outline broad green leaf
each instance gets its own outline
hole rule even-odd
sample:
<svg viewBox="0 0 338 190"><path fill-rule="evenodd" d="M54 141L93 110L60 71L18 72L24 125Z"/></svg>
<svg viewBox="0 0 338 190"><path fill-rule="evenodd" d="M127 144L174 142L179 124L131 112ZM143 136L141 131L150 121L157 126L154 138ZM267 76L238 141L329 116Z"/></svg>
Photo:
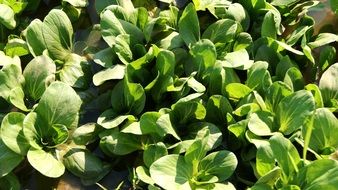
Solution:
<svg viewBox="0 0 338 190"><path fill-rule="evenodd" d="M138 166L135 171L136 171L137 178L146 183L152 185L154 185L155 182L153 180L150 176L149 169L144 166Z"/></svg>
<svg viewBox="0 0 338 190"><path fill-rule="evenodd" d="M200 29L198 17L196 12L195 7L192 3L189 3L185 8L179 20L178 27L179 25L179 32L182 37L183 41L185 42L187 46L189 46L199 41L200 37Z"/></svg>
<svg viewBox="0 0 338 190"><path fill-rule="evenodd" d="M43 54L43 52L46 48L42 32L43 24L39 19L34 19L27 28L26 35L26 41L31 54L34 56L38 56Z"/></svg>
<svg viewBox="0 0 338 190"><path fill-rule="evenodd" d="M137 115L141 113L144 108L145 104L146 97L145 94L143 87L139 84L133 83L128 82L126 78L125 80L119 82L114 88L111 95L111 102L113 110L117 113L125 114L125 113L129 114L133 114Z"/></svg>
<svg viewBox="0 0 338 190"><path fill-rule="evenodd" d="M318 86L314 84L309 84L305 86L305 89L311 92L315 100L316 108L320 108L324 107L323 98L322 99L322 94Z"/></svg>
<svg viewBox="0 0 338 190"><path fill-rule="evenodd" d="M69 171L76 176L81 178L84 179L99 179L96 181L98 181L102 178L108 173L110 168L109 166L104 164L99 158L94 155L89 151L85 149L75 148L71 148L64 156L63 163L67 169Z"/></svg>
<svg viewBox="0 0 338 190"><path fill-rule="evenodd" d="M266 144L258 147L256 155L256 171L259 176L264 176L269 174L275 167L275 159L274 154L269 143Z"/></svg>
<svg viewBox="0 0 338 190"><path fill-rule="evenodd" d="M205 148L207 151L212 150L216 148L221 145L222 139L222 134L220 130L217 126L212 123L204 122L195 122L197 123L192 123L192 124L188 126L189 132L188 136L185 138L190 139L203 139L207 140ZM207 139L205 139L207 131L209 134L209 135Z"/></svg>
<svg viewBox="0 0 338 190"><path fill-rule="evenodd" d="M166 146L161 141L160 143L154 144L149 145L145 147L145 149L143 153L143 161L146 167L147 166L149 168L153 162L154 162L160 158L169 154L168 153Z"/></svg>
<svg viewBox="0 0 338 190"><path fill-rule="evenodd" d="M41 149L37 149L31 148L28 152L27 157L29 162L33 167L34 168L42 174L47 177L53 178L57 178L64 174L65 170L65 168L61 161L57 159L56 153L54 152L46 152Z"/></svg>
<svg viewBox="0 0 338 190"><path fill-rule="evenodd" d="M114 129L107 131L100 134L101 141L100 142L100 147L105 149L109 152L105 152L114 155L126 155L137 150L141 150L143 148L142 145L143 145L140 136L132 134L123 133L118 131L118 129Z"/></svg>
<svg viewBox="0 0 338 190"><path fill-rule="evenodd" d="M12 57L17 56L24 56L29 54L29 50L27 44L24 40L18 38L14 38L9 40L8 41L4 49L4 50L6 54L7 55Z"/></svg>
<svg viewBox="0 0 338 190"><path fill-rule="evenodd" d="M75 88L80 88L84 89L88 87L90 80L89 82L91 75L90 65L88 62L85 58L73 53L67 57L65 62L61 70L58 74L61 81L68 84Z"/></svg>
<svg viewBox="0 0 338 190"><path fill-rule="evenodd" d="M238 162L236 157L234 153L224 150L220 151L214 152L210 154L203 158L199 164L199 171L207 173L207 174L214 175L218 177L218 181L221 182L227 179L232 175L236 168Z"/></svg>
<svg viewBox="0 0 338 190"><path fill-rule="evenodd" d="M206 115L205 119L209 122L212 122L219 125L222 125L227 122L226 119L227 112L228 113L232 113L233 109L229 101L226 97L219 95L214 95L209 98L209 99L206 106Z"/></svg>
<svg viewBox="0 0 338 190"><path fill-rule="evenodd" d="M268 63L263 61L257 61L259 62L255 62L249 70L248 69L247 76L246 84L249 88L254 89L260 90L260 89L265 87L266 83L273 83L270 81L266 81L266 76L268 76L269 75L267 70L268 68Z"/></svg>
<svg viewBox="0 0 338 190"><path fill-rule="evenodd" d="M205 157L208 150L206 144L207 146L208 137L209 133L207 130L207 132L201 139L197 138L187 149L185 153L184 158L186 163L191 163L193 166L193 173L195 176L198 172L198 166L201 160Z"/></svg>
<svg viewBox="0 0 338 190"><path fill-rule="evenodd" d="M105 40L110 47L113 47L115 43L115 39L118 35L123 34L129 34L131 38L130 41L132 45L134 45L138 43L140 43L144 40L144 36L141 30L136 26L124 20L119 19L111 10L107 10L102 13L101 14L101 19L100 23L102 35L104 40Z"/></svg>
<svg viewBox="0 0 338 190"><path fill-rule="evenodd" d="M237 3L231 3L228 8L226 13L226 17L230 18L236 21L240 24L244 31L247 31L250 25L250 20L248 12L247 12L241 4Z"/></svg>
<svg viewBox="0 0 338 190"><path fill-rule="evenodd" d="M88 0L63 0L63 2L67 2L68 3L75 7L80 7L82 8L88 6L89 3Z"/></svg>
<svg viewBox="0 0 338 190"><path fill-rule="evenodd" d="M48 127L43 125L41 121L41 120L40 116L39 118L36 112L30 112L25 118L23 122L23 132L25 137L29 143L31 147L33 147L36 149L40 149L42 146L41 140L48 130Z"/></svg>
<svg viewBox="0 0 338 190"><path fill-rule="evenodd" d="M214 23L209 26L205 31L202 36L203 39L208 39L214 43L215 44L219 43L224 44L230 43L231 42L235 40L235 37L238 29L238 25L236 22L236 21L229 19L221 19Z"/></svg>
<svg viewBox="0 0 338 190"><path fill-rule="evenodd" d="M276 112L278 107L279 102L285 97L286 97L292 94L292 91L288 85L282 82L278 81L276 82L274 82L267 90L266 96L265 99L266 99L265 102L267 106L268 109L272 112Z"/></svg>
<svg viewBox="0 0 338 190"><path fill-rule="evenodd" d="M197 185L196 190L204 190L208 189L219 190L236 190L235 186L229 182L225 183L212 183L205 185L198 186Z"/></svg>
<svg viewBox="0 0 338 190"><path fill-rule="evenodd" d="M191 56L191 61L188 62L184 65L186 73L189 74L194 73L192 72L197 72L197 75L200 79L203 75L203 72L209 68L213 67L215 64L217 56L216 50L214 45L210 40L206 39L203 39L191 45L191 48L189 52Z"/></svg>
<svg viewBox="0 0 338 190"><path fill-rule="evenodd" d="M3 119L1 125L1 138L4 144L13 151L18 154L25 156L30 146L25 137L23 133L23 121L25 117L25 115L21 113L17 112L9 112Z"/></svg>
<svg viewBox="0 0 338 190"><path fill-rule="evenodd" d="M157 126L159 127L161 131L164 131L164 135L161 136L163 136L167 134L169 134L176 138L178 140L180 140L180 138L175 130L175 129L171 121L170 116L169 114L162 114L164 115L160 116L156 122Z"/></svg>
<svg viewBox="0 0 338 190"><path fill-rule="evenodd" d="M0 71L0 97L4 98L5 100L9 101L10 94L11 90L17 87L21 87L24 83L24 79L25 80L21 73L22 73L20 65L20 61L19 64L15 63L11 63L4 65L2 69Z"/></svg>
<svg viewBox="0 0 338 190"><path fill-rule="evenodd" d="M237 109L232 112L233 114L241 117L261 110L259 105L255 103L248 103L244 104L238 107Z"/></svg>
<svg viewBox="0 0 338 190"><path fill-rule="evenodd" d="M286 179L285 178L283 179L284 183L288 181L288 179L292 178L293 172L297 172L299 171L298 164L300 161L300 157L298 152L296 148L292 143L291 141L287 139L281 134L277 134L272 137L269 139L270 144L274 157L277 161L278 165L281 167L282 171L285 175Z"/></svg>
<svg viewBox="0 0 338 190"><path fill-rule="evenodd" d="M336 64L331 65L323 74L319 82L319 87L323 96L324 104L328 104L328 101L329 103L331 99L338 99L338 76L337 78L338 72L338 63L334 63Z"/></svg>
<svg viewBox="0 0 338 190"><path fill-rule="evenodd" d="M156 161L151 165L150 170L151 177L155 182L157 184L161 187L165 189L190 190L192 189L189 184L190 179L193 177L193 171L192 164L190 163L185 162L184 158L183 156L172 154L174 155L169 155L162 157Z"/></svg>
<svg viewBox="0 0 338 190"><path fill-rule="evenodd" d="M97 120L97 123L101 126L106 129L111 129L119 126L120 125L132 122L136 120L136 119L134 116L130 115L118 115L114 110L110 109L108 109L101 114Z"/></svg>
<svg viewBox="0 0 338 190"><path fill-rule="evenodd" d="M231 52L226 54L225 57L220 60L222 62L222 66L228 68L233 68L241 70L246 70L250 68L253 65L254 61L252 60L250 60L248 52L244 49L242 49L237 51Z"/></svg>
<svg viewBox="0 0 338 190"><path fill-rule="evenodd" d="M78 145L87 145L93 142L97 139L98 139L98 135L102 128L97 124L95 123L87 123L75 129L75 130L72 134L72 140Z"/></svg>
<svg viewBox="0 0 338 190"><path fill-rule="evenodd" d="M157 112L145 112L140 118L140 127L143 135L144 134L156 134L160 136L160 137L164 137L166 135L166 131L162 130L156 123L157 121L161 116L161 114Z"/></svg>
<svg viewBox="0 0 338 190"><path fill-rule="evenodd" d="M265 14L261 29L261 36L264 37L269 37L275 39L276 39L277 35L277 31L275 17L274 13L271 11L269 11Z"/></svg>
<svg viewBox="0 0 338 190"><path fill-rule="evenodd" d="M3 163L1 164L0 165L0 178L7 175L8 174L16 167L19 165L24 158L23 156L14 152L5 145L1 139L0 140L0 153L1 151L0 158L0 163Z"/></svg>
<svg viewBox="0 0 338 190"><path fill-rule="evenodd" d="M13 29L15 28L17 24L15 18L15 14L13 10L7 5L1 3L0 6L0 10L1 14L0 19L0 24L2 24L9 29Z"/></svg>
<svg viewBox="0 0 338 190"><path fill-rule="evenodd" d="M6 189L16 190L20 190L21 189L20 187L20 183L16 176L12 173L9 173L9 174L5 176L0 178L0 184L1 188Z"/></svg>
<svg viewBox="0 0 338 190"><path fill-rule="evenodd" d="M125 68L127 68L123 65L117 64L111 67L98 72L93 76L93 82L95 86L98 86L109 80L122 79L124 78L125 72Z"/></svg>
<svg viewBox="0 0 338 190"><path fill-rule="evenodd" d="M336 53L336 49L334 47L330 46L325 46L321 51L319 58L318 64L321 70L324 71L330 66L336 62L336 57L337 59Z"/></svg>
<svg viewBox="0 0 338 190"><path fill-rule="evenodd" d="M315 41L308 43L307 45L312 49L323 46L329 44L333 42L337 42L338 40L338 35L330 33L321 33L316 37Z"/></svg>
<svg viewBox="0 0 338 190"><path fill-rule="evenodd" d="M14 88L10 91L9 102L15 106L16 107L23 111L27 112L29 111L25 104L24 99L25 101L25 95L23 89L21 87L17 87L15 88Z"/></svg>
<svg viewBox="0 0 338 190"><path fill-rule="evenodd" d="M130 48L130 40L131 36L127 34L121 34L117 36L116 35L114 47L113 48L116 54L122 63L126 65L130 63L133 59L133 54Z"/></svg>
<svg viewBox="0 0 338 190"><path fill-rule="evenodd" d="M320 108L315 111L315 112L311 129L309 126L304 126L303 131L303 137L309 131L307 130L312 130L309 145L309 147L318 153L321 154L324 149L327 148L331 148L331 147L335 149L338 148L338 139L334 137L338 134L338 121L334 114L331 112L326 108Z"/></svg>
<svg viewBox="0 0 338 190"><path fill-rule="evenodd" d="M193 101L189 101L187 102L181 102L177 103L172 106L173 108L171 112L170 113L170 119L173 123L173 124L178 126L176 127L182 127L186 124L189 124L195 121L203 120L204 119L206 114L206 110L204 106L201 103Z"/></svg>
<svg viewBox="0 0 338 190"><path fill-rule="evenodd" d="M338 162L335 160L325 159L321 159L323 160L317 160L302 168L296 178L295 181L300 187L301 189L312 190L325 188L323 189L333 190L337 187L338 183L338 179L334 176L336 176L338 172Z"/></svg>
<svg viewBox="0 0 338 190"><path fill-rule="evenodd" d="M300 0L272 0L271 3L272 5L277 6L282 6L280 7L285 6L289 6L293 4L294 4Z"/></svg>
<svg viewBox="0 0 338 190"><path fill-rule="evenodd" d="M296 91L304 89L304 86L305 82L302 74L300 70L295 67L290 67L292 68L288 69L285 75L284 80L285 83L288 84L293 91Z"/></svg>
<svg viewBox="0 0 338 190"><path fill-rule="evenodd" d="M72 88L66 84L61 82L53 82L46 90L42 96L37 107L35 111L44 121L47 126L51 126L54 124L60 124L64 125L68 128L73 128L72 124L78 119L78 113L80 109L82 102L80 98Z"/></svg>
<svg viewBox="0 0 338 190"><path fill-rule="evenodd" d="M247 48L248 47L253 44L253 40L250 34L245 32L240 32L242 33L237 34L235 43L234 44L233 51L236 51Z"/></svg>
<svg viewBox="0 0 338 190"><path fill-rule="evenodd" d="M42 95L45 91L49 84L55 80L55 77L56 67L53 61L48 57L44 55L40 56L38 56L28 63L23 72L23 76L25 77L25 83L24 90L27 96L31 98L36 101L41 98Z"/></svg>
<svg viewBox="0 0 338 190"><path fill-rule="evenodd" d="M243 84L239 83L229 83L225 88L226 94L230 100L237 102L241 99L245 97L247 95L252 91L250 88Z"/></svg>
<svg viewBox="0 0 338 190"><path fill-rule="evenodd" d="M250 131L259 136L269 136L278 129L274 126L274 121L273 114L269 112L260 111L250 114L249 119L248 127Z"/></svg>
<svg viewBox="0 0 338 190"><path fill-rule="evenodd" d="M61 124L53 124L52 126L48 128L47 135L48 136L43 136L41 140L43 146L45 146L49 148L53 148L59 145L64 143L68 140L69 134L66 126Z"/></svg>
<svg viewBox="0 0 338 190"><path fill-rule="evenodd" d="M42 32L46 47L48 49L49 55L52 59L56 59L64 61L70 53L73 47L73 28L71 23L68 17L65 12L61 11L62 10L52 9L45 18L43 22Z"/></svg>
<svg viewBox="0 0 338 190"><path fill-rule="evenodd" d="M113 66L113 65L117 60L117 56L113 50L111 49L113 48L108 47L108 48L101 50L94 54L93 61L98 64L105 68L109 68L109 67Z"/></svg>
<svg viewBox="0 0 338 190"><path fill-rule="evenodd" d="M184 44L184 42L180 34L176 32L172 32L171 34L166 37L162 39L158 42L156 44L161 48L165 49L172 50L176 48L182 47Z"/></svg>
<svg viewBox="0 0 338 190"><path fill-rule="evenodd" d="M307 91L303 90L294 93L282 99L280 103L278 104L278 108L276 114L277 123L279 126L279 131L283 132L284 134L288 135L295 131L296 130L301 128L304 123L308 118L308 117L312 115L314 110L315 110L315 102L313 97L311 93Z"/></svg>

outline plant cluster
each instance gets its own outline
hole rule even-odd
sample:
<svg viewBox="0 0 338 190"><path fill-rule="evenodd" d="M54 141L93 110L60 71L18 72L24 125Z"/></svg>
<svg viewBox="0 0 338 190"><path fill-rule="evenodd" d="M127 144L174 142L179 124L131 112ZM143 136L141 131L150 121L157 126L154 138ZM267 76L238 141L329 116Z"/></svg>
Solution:
<svg viewBox="0 0 338 190"><path fill-rule="evenodd" d="M314 34L314 20L307 12L321 2L312 0L200 0L185 1L163 0L110 0L63 0L56 5L52 5L42 17L33 17L41 4L48 5L48 2L0 0L0 108L0 189L20 189L20 180L16 177L23 165L29 163L36 171L49 178L59 178L67 171L78 177L84 185L98 184L113 170L129 170L130 176L125 184L125 188L159 190L164 189L200 190L205 189L295 190L336 189L338 185L338 119L338 68L336 48L338 35L326 30ZM94 7L99 21L95 23L95 16L89 16L90 7ZM337 12L337 1L331 0L332 10Z"/></svg>

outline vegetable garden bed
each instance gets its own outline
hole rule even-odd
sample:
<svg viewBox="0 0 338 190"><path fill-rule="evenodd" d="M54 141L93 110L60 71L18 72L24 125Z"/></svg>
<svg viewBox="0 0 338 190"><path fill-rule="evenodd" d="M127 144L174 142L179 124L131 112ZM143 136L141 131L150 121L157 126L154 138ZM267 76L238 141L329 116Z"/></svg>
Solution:
<svg viewBox="0 0 338 190"><path fill-rule="evenodd" d="M338 1L288 0L143 0L64 0L60 1L38 0L0 0L0 189L148 189L152 190L169 189L195 190L210 189L228 190L237 189L264 190L274 189L333 190L338 189L338 65L337 61L338 27Z"/></svg>

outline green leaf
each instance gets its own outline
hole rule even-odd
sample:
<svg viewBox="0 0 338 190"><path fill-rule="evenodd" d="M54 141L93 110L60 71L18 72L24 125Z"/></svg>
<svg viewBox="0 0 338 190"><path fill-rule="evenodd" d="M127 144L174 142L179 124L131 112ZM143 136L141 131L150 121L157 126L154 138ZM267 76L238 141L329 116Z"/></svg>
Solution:
<svg viewBox="0 0 338 190"><path fill-rule="evenodd" d="M207 189L220 190L236 190L235 186L229 182L225 182L227 183L212 183L205 185L203 185L196 187L196 190L203 190Z"/></svg>
<svg viewBox="0 0 338 190"><path fill-rule="evenodd" d="M49 55L52 59L57 59L62 61L66 60L71 51L73 47L73 28L71 23L68 17L65 12L61 11L62 10L52 9L45 18L43 22L42 32L46 47L48 49Z"/></svg>
<svg viewBox="0 0 338 190"><path fill-rule="evenodd" d="M46 90L42 96L37 107L35 111L43 119L47 126L51 126L54 124L60 124L64 125L68 128L73 128L72 124L77 121L78 117L78 113L80 109L82 102L80 98L72 88L64 83L60 82L53 82Z"/></svg>
<svg viewBox="0 0 338 190"><path fill-rule="evenodd" d="M187 102L181 102L177 103L172 106L173 108L171 113L170 111L170 118L174 125L177 125L182 126L186 124L193 123L191 122L202 120L204 119L206 114L206 110L204 106L201 103L193 101L189 101Z"/></svg>
<svg viewBox="0 0 338 190"><path fill-rule="evenodd" d="M308 43L307 45L312 49L323 46L329 44L333 42L338 42L338 35L330 33L321 33L316 37L315 41Z"/></svg>
<svg viewBox="0 0 338 190"><path fill-rule="evenodd" d="M267 89L266 98L265 102L269 110L274 113L275 112L277 111L278 105L281 100L285 97L290 96L288 95L292 94L292 91L288 85L282 82L278 81L276 82L275 82Z"/></svg>
<svg viewBox="0 0 338 190"><path fill-rule="evenodd" d="M239 23L241 23L240 24L244 31L247 31L250 25L250 18L248 13L241 4L237 3L231 3L228 8L226 13L226 17L227 17L231 18Z"/></svg>
<svg viewBox="0 0 338 190"><path fill-rule="evenodd" d="M323 74L319 82L319 87L321 91L325 106L332 99L338 99L338 76L337 78L338 72L338 63L334 63L336 64L331 65Z"/></svg>
<svg viewBox="0 0 338 190"><path fill-rule="evenodd" d="M158 127L156 123L159 118L160 118L161 114L157 112L145 112L140 118L140 127L143 135L144 134L156 134L162 137L163 137L166 135L165 131L164 131L159 127Z"/></svg>
<svg viewBox="0 0 338 190"><path fill-rule="evenodd" d="M76 176L81 178L83 179L87 179L97 181L101 180L110 170L110 166L106 164L103 163L99 158L95 156L89 151L85 149L75 148L71 148L64 156L63 163L68 171L69 171Z"/></svg>
<svg viewBox="0 0 338 190"><path fill-rule="evenodd" d="M21 87L18 87L14 88L10 91L9 102L15 106L16 107L23 111L27 112L29 111L25 104L24 99L25 99L24 95L25 96L23 89Z"/></svg>
<svg viewBox="0 0 338 190"><path fill-rule="evenodd" d="M285 6L289 6L299 1L300 0L275 0L271 1L271 4L275 6L282 6L280 7Z"/></svg>
<svg viewBox="0 0 338 190"><path fill-rule="evenodd" d="M338 180L335 176L337 175L338 169L338 162L334 160L327 159L323 159L321 160L317 160L302 168L296 178L295 182L299 185L301 189L319 189L324 188L330 190L334 190L338 184Z"/></svg>
<svg viewBox="0 0 338 190"><path fill-rule="evenodd" d="M301 128L304 123L308 118L308 117L312 115L314 110L315 110L315 102L313 97L311 93L307 91L303 90L294 93L282 99L278 106L277 113L276 111L277 122L279 126L279 131L280 131L287 135L291 134L291 133L300 128Z"/></svg>
<svg viewBox="0 0 338 190"><path fill-rule="evenodd" d="M14 17L15 15L13 10L9 6L4 4L0 4L0 12L2 13L0 17L0 24L2 24L9 29L13 29L15 28L17 23L16 22Z"/></svg>
<svg viewBox="0 0 338 190"><path fill-rule="evenodd" d="M145 104L146 97L145 94L143 87L139 84L133 83L128 82L126 78L125 80L119 82L114 88L111 95L111 102L113 110L117 113L122 113L133 114L137 115L141 113L144 108Z"/></svg>
<svg viewBox="0 0 338 190"><path fill-rule="evenodd" d="M42 149L38 149L30 148L27 155L28 160L31 165L38 171L42 174L47 177L53 178L57 178L64 174L65 170L65 168L61 161L57 159L57 157L54 152L46 152Z"/></svg>
<svg viewBox="0 0 338 190"><path fill-rule="evenodd" d="M133 54L130 48L130 40L131 36L127 34L121 34L117 36L116 35L114 47L113 48L121 62L126 65L130 63L133 59Z"/></svg>
<svg viewBox="0 0 338 190"><path fill-rule="evenodd" d="M25 137L23 133L23 121L25 117L25 115L21 113L15 112L9 112L3 119L1 125L1 138L4 144L13 151L18 154L25 156L30 146Z"/></svg>
<svg viewBox="0 0 338 190"><path fill-rule="evenodd" d="M211 24L204 32L202 36L203 39L208 39L214 43L215 44L219 43L224 44L234 41L238 29L238 25L236 22L236 21L229 19L221 19L216 22Z"/></svg>
<svg viewBox="0 0 338 190"><path fill-rule="evenodd" d="M277 160L278 164L281 168L283 173L284 173L286 178L282 179L284 183L288 181L288 179L292 178L293 174L293 172L297 172L299 171L298 166L297 166L300 161L300 157L298 152L296 148L291 142L291 141L287 139L280 134L277 134L270 138L269 142L273 153L276 160Z"/></svg>
<svg viewBox="0 0 338 190"><path fill-rule="evenodd" d="M24 158L23 156L14 152L5 145L1 139L0 140L0 153L1 151L0 158L0 163L2 163L0 166L0 178L7 175L8 174L16 167L19 165ZM4 164L5 163L7 164Z"/></svg>
<svg viewBox="0 0 338 190"><path fill-rule="evenodd" d="M143 153L143 161L145 164L145 166L149 168L153 162L154 162L160 158L169 154L168 153L166 146L165 147L164 143L160 142L160 143L148 145L145 149Z"/></svg>
<svg viewBox="0 0 338 190"><path fill-rule="evenodd" d="M229 178L234 172L237 166L238 161L234 153L224 150L221 151L213 152L202 159L199 165L199 171L201 171L211 175L214 175L218 177L218 181L221 182Z"/></svg>
<svg viewBox="0 0 338 190"><path fill-rule="evenodd" d="M205 117L207 121L212 122L219 125L222 125L227 122L226 119L227 112L228 113L232 113L233 110L231 105L227 98L223 96L219 95L212 95L214 96L210 96L206 106L206 117Z"/></svg>
<svg viewBox="0 0 338 190"><path fill-rule="evenodd" d="M247 95L252 91L250 88L243 84L239 83L231 83L227 85L225 89L226 93L230 100L232 100L236 102L238 101Z"/></svg>
<svg viewBox="0 0 338 190"><path fill-rule="evenodd" d="M305 89L311 92L315 100L316 106L316 108L320 108L324 107L324 105L322 95L320 90L318 86L314 84L309 84L305 86Z"/></svg>
<svg viewBox="0 0 338 190"><path fill-rule="evenodd" d="M43 22L37 19L34 19L29 25L27 28L26 35L26 41L31 54L34 56L38 56L43 54L43 52L46 48L45 42L43 36L42 30L43 26Z"/></svg>
<svg viewBox="0 0 338 190"><path fill-rule="evenodd" d="M28 63L23 72L23 76L25 77L25 83L24 90L27 96L31 98L36 101L41 98L42 95L45 91L49 84L55 80L55 77L56 67L53 61L48 57L44 55L40 56L38 56Z"/></svg>
<svg viewBox="0 0 338 190"><path fill-rule="evenodd" d="M111 10L107 10L102 13L101 14L101 21L100 23L102 35L103 38L107 43L110 47L113 47L115 43L115 39L118 35L123 34L129 34L131 38L130 40L130 44L133 45L140 43L142 44L142 42L144 39L144 35L140 29L136 26L124 20L119 19Z"/></svg>
<svg viewBox="0 0 338 190"><path fill-rule="evenodd" d="M123 65L118 64L111 67L98 72L93 76L93 82L95 86L98 86L109 80L123 79L125 75L125 68L127 68Z"/></svg>
<svg viewBox="0 0 338 190"><path fill-rule="evenodd" d="M250 131L259 136L270 136L271 134L277 130L279 130L274 127L274 121L273 114L269 112L260 111L250 114L249 119L248 127Z"/></svg>
<svg viewBox="0 0 338 190"><path fill-rule="evenodd" d="M288 69L286 73L284 78L284 82L290 86L293 91L296 91L304 89L304 86L305 82L302 74L300 70L295 67L290 67L292 68Z"/></svg>
<svg viewBox="0 0 338 190"><path fill-rule="evenodd" d="M179 32L182 37L183 41L185 42L187 46L189 46L199 41L200 37L200 29L198 17L196 12L194 4L190 3L185 8L179 20L178 26L179 28Z"/></svg>
<svg viewBox="0 0 338 190"><path fill-rule="evenodd" d="M93 142L98 139L98 135L102 128L97 124L95 123L87 123L75 129L75 130L72 134L72 140L78 145L87 145Z"/></svg>
<svg viewBox="0 0 338 190"><path fill-rule="evenodd" d="M184 158L183 156L172 154L174 155L169 155L162 157L156 161L151 165L150 170L151 177L155 182L157 184L161 187L165 189L190 190L192 189L189 184L189 181L192 177L193 173L192 164L190 163L186 163Z"/></svg>
<svg viewBox="0 0 338 190"><path fill-rule="evenodd" d="M88 62L85 57L82 57L76 54L72 53L66 58L65 57L66 61L63 66L61 70L58 74L61 81L66 83L76 88L80 88L84 89L88 87L90 80L89 82L91 75L90 65Z"/></svg>
<svg viewBox="0 0 338 190"><path fill-rule="evenodd" d="M107 150L108 151L104 153L108 153L114 155L124 155L128 154L137 150L141 150L142 148L142 140L139 135L130 134L126 133L119 132L118 129L113 129L108 131L107 131L100 134L101 141L100 142L100 147Z"/></svg>
<svg viewBox="0 0 338 190"><path fill-rule="evenodd" d="M164 135L169 134L176 138L178 140L180 140L180 138L175 130L170 118L170 115L168 114L162 114L164 115L160 116L156 122L157 126L159 127L161 131L164 131Z"/></svg>
<svg viewBox="0 0 338 190"><path fill-rule="evenodd" d="M4 49L4 50L6 54L7 55L12 57L17 56L24 56L29 54L29 50L27 44L24 40L18 38L14 38L9 40L8 41Z"/></svg>
<svg viewBox="0 0 338 190"><path fill-rule="evenodd" d="M9 101L10 94L11 90L17 87L21 87L22 86L24 82L24 78L21 73L22 73L20 65L20 61L17 65L17 63L11 63L4 65L2 69L0 71L0 97L4 98L5 100Z"/></svg>
<svg viewBox="0 0 338 190"><path fill-rule="evenodd" d="M0 186L4 189L18 190L22 189L20 187L20 183L16 176L12 173L9 173L9 174L5 176L0 178Z"/></svg>
<svg viewBox="0 0 338 190"><path fill-rule="evenodd" d="M66 2L70 4L75 7L81 7L81 8L85 7L89 4L88 0L63 0L63 2Z"/></svg>
<svg viewBox="0 0 338 190"><path fill-rule="evenodd" d="M327 148L331 148L331 147L335 149L338 148L338 139L334 137L338 134L338 121L334 114L331 112L326 108L320 108L315 111L315 112L313 120L312 127L308 126L304 126L303 131L303 135L304 137L308 130L312 130L309 145L309 147L318 153L321 154L324 149Z"/></svg>
<svg viewBox="0 0 338 190"><path fill-rule="evenodd" d="M222 62L222 66L228 68L235 68L241 70L246 70L250 68L253 65L254 61L252 60L250 60L248 52L247 53L246 49L242 49L237 51L231 52L226 54L225 57L220 60Z"/></svg>
<svg viewBox="0 0 338 190"><path fill-rule="evenodd" d="M118 115L114 110L110 109L109 109L105 111L98 117L97 123L101 126L106 129L111 129L117 127L121 125L135 121L136 119L134 116L130 115Z"/></svg>
<svg viewBox="0 0 338 190"><path fill-rule="evenodd" d="M135 171L136 171L137 178L144 182L145 183L152 185L154 185L155 182L153 180L150 176L149 169L144 166L138 166ZM157 188L156 190L158 190ZM149 187L148 188L149 190Z"/></svg>
<svg viewBox="0 0 338 190"><path fill-rule="evenodd" d="M275 17L274 13L271 11L269 11L265 14L261 29L261 36L264 37L269 37L275 39L276 39L277 35L277 31Z"/></svg>
<svg viewBox="0 0 338 190"><path fill-rule="evenodd" d="M263 145L258 147L257 149L256 158L256 171L259 176L263 176L269 175L269 174L275 167L275 159L274 154L269 143L267 143Z"/></svg>
<svg viewBox="0 0 338 190"><path fill-rule="evenodd" d="M245 83L246 83L247 86L252 89L256 89L257 88L259 90L263 88L268 84L265 83L272 83L270 78L270 82L269 80L268 82L266 78L269 77L269 72L267 71L268 67L268 63L263 61L258 61L257 63L256 61L248 71L247 74L248 77Z"/></svg>
<svg viewBox="0 0 338 190"><path fill-rule="evenodd" d="M201 78L203 76L203 72L209 68L213 67L215 64L217 56L216 50L214 45L210 40L206 39L203 39L199 41L194 43L191 47L190 51L189 52L191 56L191 61L186 63L184 66L187 74L190 74L196 71L198 76Z"/></svg>

